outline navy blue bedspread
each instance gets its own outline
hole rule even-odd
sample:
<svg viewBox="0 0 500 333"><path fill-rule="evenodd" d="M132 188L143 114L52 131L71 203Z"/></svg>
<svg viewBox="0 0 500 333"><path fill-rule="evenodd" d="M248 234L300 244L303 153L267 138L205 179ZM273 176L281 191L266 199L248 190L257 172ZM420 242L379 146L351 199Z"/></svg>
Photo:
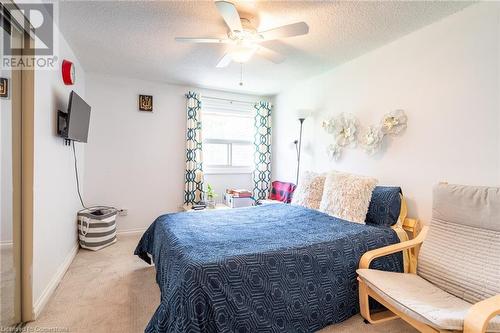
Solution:
<svg viewBox="0 0 500 333"><path fill-rule="evenodd" d="M313 332L330 324L342 321L359 312L356 272L361 255L369 250L400 242L396 233L388 227L376 227L347 222L310 209L290 205L278 204L246 208L190 213L175 213L161 216L146 230L134 253L149 262L148 252L152 257L157 271L156 278L161 290L161 302L144 332ZM398 254L375 260L372 267L391 271L402 271L402 255Z"/></svg>

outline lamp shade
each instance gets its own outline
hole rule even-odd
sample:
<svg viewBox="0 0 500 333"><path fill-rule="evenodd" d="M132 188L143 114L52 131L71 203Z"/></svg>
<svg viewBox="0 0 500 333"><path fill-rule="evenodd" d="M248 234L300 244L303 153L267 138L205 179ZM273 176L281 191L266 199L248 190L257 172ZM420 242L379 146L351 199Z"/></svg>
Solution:
<svg viewBox="0 0 500 333"><path fill-rule="evenodd" d="M302 119L306 119L312 115L312 111L309 109L298 109L296 113L297 118Z"/></svg>

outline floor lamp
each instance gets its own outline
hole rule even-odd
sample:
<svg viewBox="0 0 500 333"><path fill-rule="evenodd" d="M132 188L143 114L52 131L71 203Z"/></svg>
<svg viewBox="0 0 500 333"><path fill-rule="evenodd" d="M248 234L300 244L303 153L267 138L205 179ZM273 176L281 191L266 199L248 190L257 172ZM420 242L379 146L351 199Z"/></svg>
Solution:
<svg viewBox="0 0 500 333"><path fill-rule="evenodd" d="M304 123L305 118L300 118L298 119L300 123L299 139L294 141L295 146L296 148L297 156L296 183L294 184L298 185L299 176L300 168L301 149L302 137L303 121Z"/></svg>

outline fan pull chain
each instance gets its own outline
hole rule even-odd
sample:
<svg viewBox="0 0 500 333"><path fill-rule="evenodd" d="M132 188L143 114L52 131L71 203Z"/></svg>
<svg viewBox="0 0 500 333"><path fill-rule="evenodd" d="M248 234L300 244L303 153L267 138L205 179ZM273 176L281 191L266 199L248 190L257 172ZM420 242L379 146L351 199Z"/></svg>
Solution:
<svg viewBox="0 0 500 333"><path fill-rule="evenodd" d="M239 85L242 86L243 86L243 63L240 63L240 80Z"/></svg>

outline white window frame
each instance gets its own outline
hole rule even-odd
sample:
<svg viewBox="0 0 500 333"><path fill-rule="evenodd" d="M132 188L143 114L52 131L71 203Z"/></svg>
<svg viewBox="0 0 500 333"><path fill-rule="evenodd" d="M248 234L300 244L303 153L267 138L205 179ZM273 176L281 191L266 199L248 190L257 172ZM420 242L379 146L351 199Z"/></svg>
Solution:
<svg viewBox="0 0 500 333"><path fill-rule="evenodd" d="M202 117L206 114L233 115L245 117L252 119L252 113L253 103L242 101L238 101L223 99L208 97L202 97ZM215 139L203 139L203 144L226 144L228 149L227 156L228 160L226 165L208 165L204 163L203 167L205 174L252 174L254 167L252 166L232 166L232 147L234 144L241 145L248 145L253 146L255 142L248 140L237 140Z"/></svg>
<svg viewBox="0 0 500 333"><path fill-rule="evenodd" d="M233 140L211 139L207 139L203 141L203 144L223 144L227 145L227 164L223 165L204 165L205 173L210 174L214 174L231 173L235 174L242 173L252 173L254 167L250 166L234 166L232 162L232 148L233 144L240 145L246 145L253 146L253 142L249 141L241 140Z"/></svg>

